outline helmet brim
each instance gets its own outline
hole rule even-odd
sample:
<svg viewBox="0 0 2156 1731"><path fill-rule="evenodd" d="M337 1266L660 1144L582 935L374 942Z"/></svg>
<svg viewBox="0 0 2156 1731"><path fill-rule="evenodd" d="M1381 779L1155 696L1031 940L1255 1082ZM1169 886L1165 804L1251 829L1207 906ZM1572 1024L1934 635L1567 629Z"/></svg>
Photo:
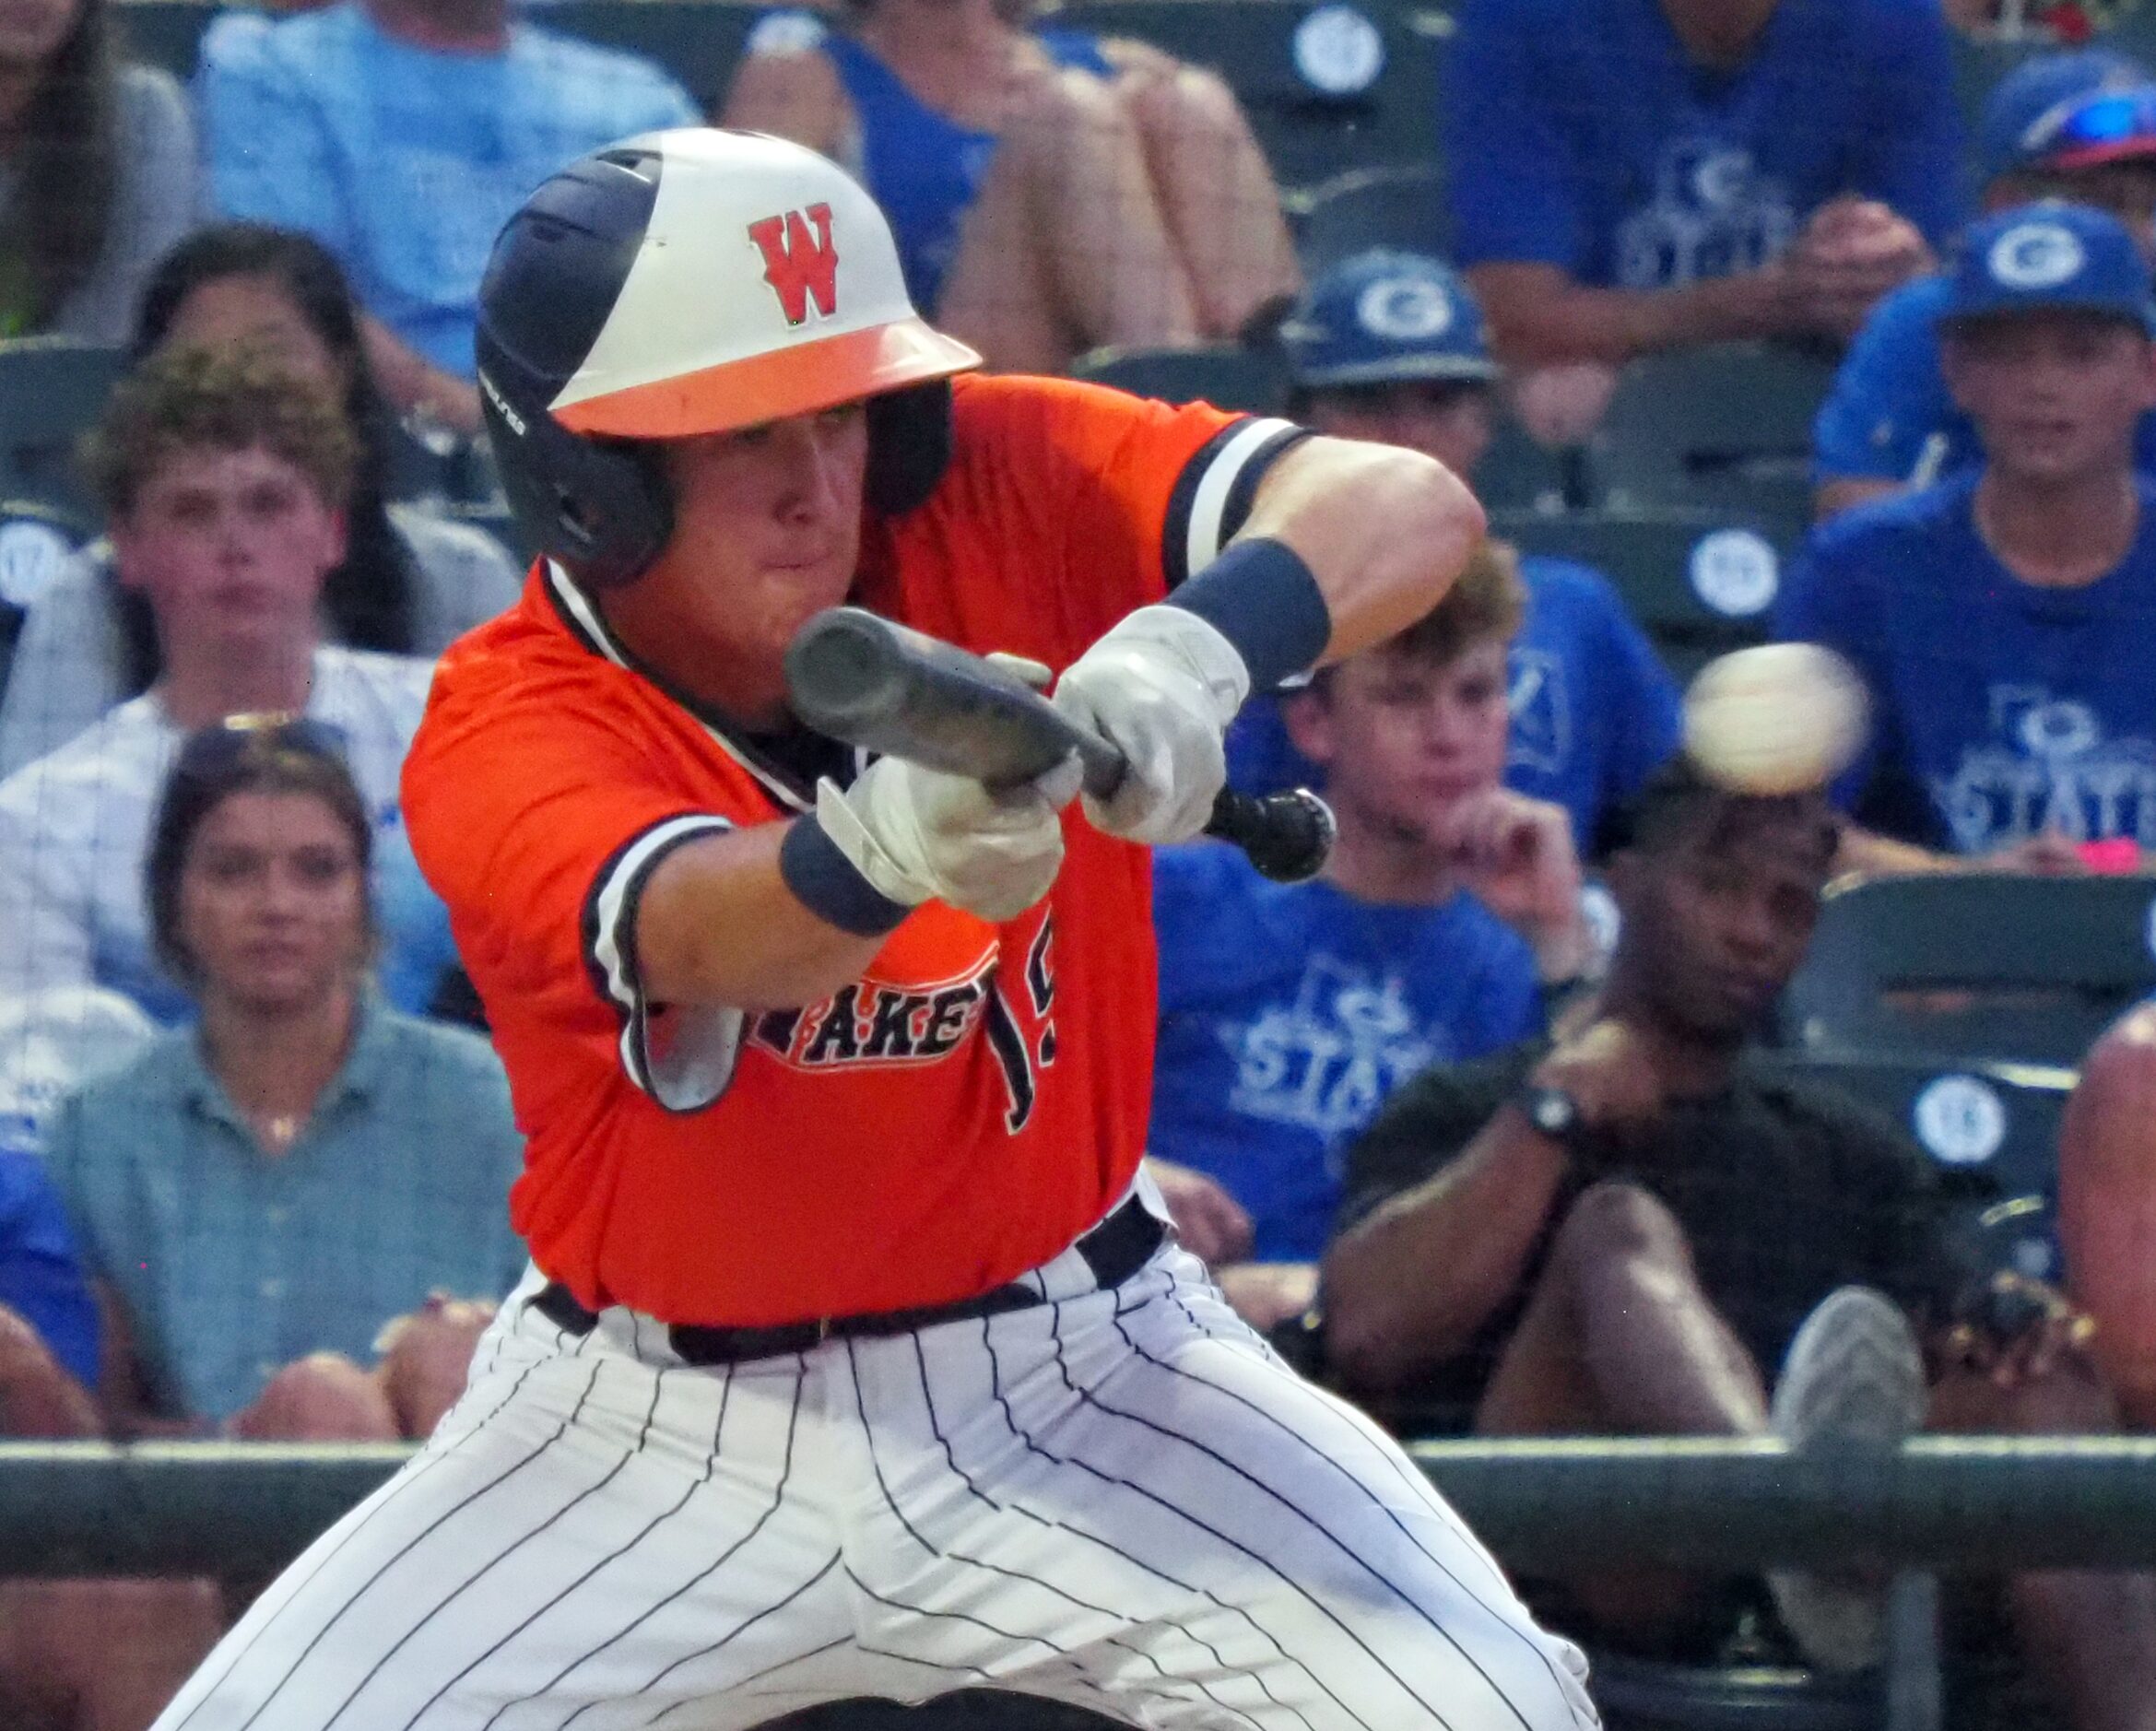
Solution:
<svg viewBox="0 0 2156 1731"><path fill-rule="evenodd" d="M800 344L663 380L604 392L555 406L552 412L561 425L579 434L637 439L673 439L727 432L821 410L979 368L984 362L977 351L914 317Z"/></svg>

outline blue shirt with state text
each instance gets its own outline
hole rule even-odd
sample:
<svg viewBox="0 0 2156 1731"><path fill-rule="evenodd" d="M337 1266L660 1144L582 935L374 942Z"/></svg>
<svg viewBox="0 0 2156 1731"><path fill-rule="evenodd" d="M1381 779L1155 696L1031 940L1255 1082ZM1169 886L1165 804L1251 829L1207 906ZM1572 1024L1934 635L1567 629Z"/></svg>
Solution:
<svg viewBox="0 0 2156 1731"><path fill-rule="evenodd" d="M1874 710L1870 748L1836 790L1848 803L1879 773L1909 796L1908 837L1962 854L1979 854L2053 830L2079 842L2127 838L2156 848L2156 478L2138 477L2139 524L2125 559L2095 582L2071 588L2042 587L2021 581L1995 557L1975 527L1972 501L1981 471L1967 471L1929 489L1862 506L1821 526L1790 576L1775 622L1782 638L1822 642L1850 658L1867 680Z"/></svg>
<svg viewBox="0 0 2156 1731"><path fill-rule="evenodd" d="M1239 851L1206 842L1154 853L1154 915L1160 950L1160 1016L1149 1153L1208 1173L1252 1215L1258 1260L1314 1260L1325 1245L1343 1191L1345 1148L1395 1088L1429 1065L1479 1056L1540 1031L1544 1009L1533 954L1526 943L1465 891L1431 907L1361 901L1322 879L1289 886L1264 880Z"/></svg>

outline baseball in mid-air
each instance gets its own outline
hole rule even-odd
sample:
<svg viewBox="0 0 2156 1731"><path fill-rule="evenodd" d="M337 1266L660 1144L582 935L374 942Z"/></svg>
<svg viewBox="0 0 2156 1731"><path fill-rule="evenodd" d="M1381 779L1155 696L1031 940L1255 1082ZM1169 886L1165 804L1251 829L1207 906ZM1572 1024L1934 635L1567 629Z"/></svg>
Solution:
<svg viewBox="0 0 2156 1731"><path fill-rule="evenodd" d="M1845 659L1827 648L1807 643L1781 643L1744 649L1720 656L1699 670L1682 702L1685 752L1707 778L1735 792L1765 796L1791 795L1825 785L1851 763L1863 747L1868 724L1868 702L1862 678Z"/></svg>

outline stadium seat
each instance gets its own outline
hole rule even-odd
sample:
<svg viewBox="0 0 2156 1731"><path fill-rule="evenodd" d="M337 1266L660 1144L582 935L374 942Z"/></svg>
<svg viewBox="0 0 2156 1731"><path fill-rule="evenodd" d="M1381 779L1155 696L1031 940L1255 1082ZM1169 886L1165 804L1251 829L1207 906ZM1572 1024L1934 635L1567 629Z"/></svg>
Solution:
<svg viewBox="0 0 2156 1731"><path fill-rule="evenodd" d="M2136 877L2061 878L1982 874L1875 878L1829 889L1807 961L1792 983L1784 1004L1784 1030L1790 1043L1806 1051L1916 1054L1956 1059L1987 1058L2073 1066L2113 1019L2156 988L2156 882Z"/></svg>
<svg viewBox="0 0 2156 1731"><path fill-rule="evenodd" d="M1679 506L1742 509L1777 520L1800 519L1809 511L1812 420L1832 378L1832 363L1785 348L1757 345L1722 345L1646 358L1627 367L1591 449L1605 503L1633 508Z"/></svg>
<svg viewBox="0 0 2156 1731"><path fill-rule="evenodd" d="M1288 198L1298 253L1306 275L1314 279L1337 262L1374 246L1396 247L1443 258L1449 249L1451 223L1442 171L1434 163L1353 169Z"/></svg>
<svg viewBox="0 0 2156 1731"><path fill-rule="evenodd" d="M1697 1666L1652 1661L1598 1651L1591 1658L1593 1691L1608 1731L1877 1731L1882 1722L1882 1689L1876 1674L1840 1678L1790 1667Z"/></svg>
<svg viewBox="0 0 2156 1731"><path fill-rule="evenodd" d="M1966 1176L1979 1200L1968 1223L1983 1266L2050 1280L2060 1271L2056 1229L2058 1126L2078 1072L2059 1066L1976 1061L1956 1064L1907 1054L1847 1053L1795 1057L1789 1066L1793 1074L1847 1092L1891 1121L1954 1180Z"/></svg>
<svg viewBox="0 0 2156 1731"><path fill-rule="evenodd" d="M1349 0L1316 5L1283 4L1281 0L1091 0L1052 15L1058 25L1142 40L1220 74L1235 91L1282 187L1315 185L1348 169L1437 161L1440 59L1453 22L1447 13Z"/></svg>
<svg viewBox="0 0 2156 1731"><path fill-rule="evenodd" d="M72 514L86 523L95 519L96 508L76 468L76 445L82 433L94 422L125 363L121 348L50 336L0 342L0 496Z"/></svg>
<svg viewBox="0 0 2156 1731"><path fill-rule="evenodd" d="M1594 567L1610 579L1674 671L1686 676L1716 654L1762 641L1786 548L1776 547L1767 525L1721 513L1690 511L1585 511L1555 512L1492 510L1491 530L1529 552L1568 559Z"/></svg>
<svg viewBox="0 0 2156 1731"><path fill-rule="evenodd" d="M1275 414L1285 406L1288 379L1276 358L1262 351L1224 344L1184 347L1117 347L1096 349L1078 359L1072 368L1072 376L1174 404L1203 401L1228 411Z"/></svg>

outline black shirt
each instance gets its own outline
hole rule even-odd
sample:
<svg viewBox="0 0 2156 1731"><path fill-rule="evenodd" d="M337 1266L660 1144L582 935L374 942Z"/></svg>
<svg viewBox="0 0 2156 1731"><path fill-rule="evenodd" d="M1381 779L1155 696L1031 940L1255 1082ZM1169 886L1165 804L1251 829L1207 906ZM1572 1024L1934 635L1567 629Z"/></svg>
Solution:
<svg viewBox="0 0 2156 1731"><path fill-rule="evenodd" d="M1672 1102L1650 1152L1609 1162L1601 1174L1635 1181L1667 1204L1689 1238L1702 1288L1771 1382L1799 1323L1835 1287L1856 1282L1879 1288L1919 1318L1944 1302L1960 1280L1956 1227L1980 1197L1947 1176L1885 1121L1837 1089L1776 1071L1767 1057L1742 1060L1729 1086L1715 1095ZM1549 1047L1536 1041L1469 1064L1432 1066L1396 1091L1349 1153L1341 1229L1454 1162L1499 1109L1515 1095ZM1563 1182L1515 1290L1458 1359L1439 1367L1403 1400L1413 1410L1470 1414L1538 1276L1552 1232L1585 1181L1573 1170Z"/></svg>

